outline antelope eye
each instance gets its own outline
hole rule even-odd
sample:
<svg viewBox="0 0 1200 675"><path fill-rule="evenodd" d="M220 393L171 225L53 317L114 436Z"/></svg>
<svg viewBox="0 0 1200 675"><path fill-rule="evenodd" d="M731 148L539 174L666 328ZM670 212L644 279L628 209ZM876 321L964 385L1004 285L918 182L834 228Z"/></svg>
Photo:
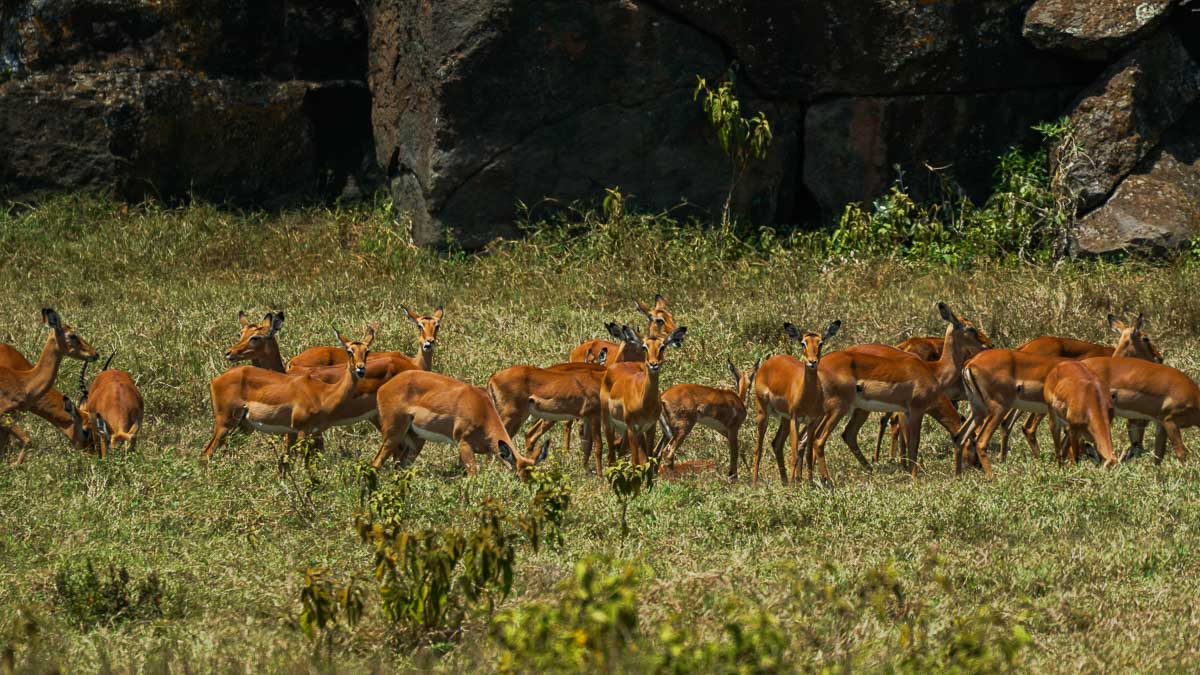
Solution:
<svg viewBox="0 0 1200 675"><path fill-rule="evenodd" d="M253 343L258 342L262 339L261 336L254 336L249 339L249 341Z"/></svg>
<svg viewBox="0 0 1200 675"><path fill-rule="evenodd" d="M656 321L657 325L662 326L665 322L665 320L661 318L656 318Z"/></svg>

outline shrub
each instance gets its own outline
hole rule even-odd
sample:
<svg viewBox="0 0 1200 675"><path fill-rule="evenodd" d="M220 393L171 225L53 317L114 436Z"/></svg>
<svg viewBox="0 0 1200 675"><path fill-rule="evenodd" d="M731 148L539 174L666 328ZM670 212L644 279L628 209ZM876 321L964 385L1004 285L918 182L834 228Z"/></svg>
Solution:
<svg viewBox="0 0 1200 675"><path fill-rule="evenodd" d="M134 581L124 567L109 566L106 573L99 574L89 559L82 564L66 565L57 572L54 579L55 599L57 607L71 617L81 629L90 629L100 625L110 625L134 619L150 619L162 616L163 589L157 573L152 570L145 578Z"/></svg>

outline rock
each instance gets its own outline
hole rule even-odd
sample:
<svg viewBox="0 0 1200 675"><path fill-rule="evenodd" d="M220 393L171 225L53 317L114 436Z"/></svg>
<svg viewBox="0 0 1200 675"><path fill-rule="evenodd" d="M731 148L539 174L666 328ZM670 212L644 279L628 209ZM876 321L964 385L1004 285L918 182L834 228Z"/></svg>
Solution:
<svg viewBox="0 0 1200 675"><path fill-rule="evenodd" d="M1011 147L1038 140L1032 125L1054 117L1075 94L1074 88L1049 88L980 94L834 98L809 107L805 121L803 180L826 216L836 216L848 202L868 202L885 193L898 176L895 167L899 166L907 190L915 196L938 196L940 176L951 176L970 197L982 202L990 192L993 171L998 157ZM947 170L941 173L931 172L927 167Z"/></svg>
<svg viewBox="0 0 1200 675"><path fill-rule="evenodd" d="M889 0L811 0L784 2L773 0L653 0L645 4L660 6L678 19L720 39L730 57L739 61L757 92L769 98L805 101L829 95L863 95L874 96L998 90L1091 81L1099 69L1092 65L1068 62L1036 49L1020 36L1027 2L1023 0L924 0L920 2Z"/></svg>
<svg viewBox="0 0 1200 675"><path fill-rule="evenodd" d="M642 209L661 209L687 201L710 213L722 204L729 177L728 163L692 96L697 75L718 78L728 65L720 44L648 5L620 0L532 3L513 0L422 0L375 3L370 11L371 57L370 82L374 97L373 118L377 155L387 168L397 201L412 207L414 240L421 244L441 244L450 236L467 247L481 246L497 235L512 235L517 202L543 206L546 196L560 204L580 199L598 200L607 186L620 186ZM767 168L747 177L738 194L742 202L747 194L758 196L760 211L772 216L789 162L794 176L797 108L782 104L772 106L777 136Z"/></svg>
<svg viewBox="0 0 1200 675"><path fill-rule="evenodd" d="M1078 194L1081 211L1101 204L1117 185L1159 142L1164 132L1178 122L1190 104L1200 96L1200 69L1173 32L1165 31L1143 43L1108 69L1098 81L1083 92L1068 110L1079 152L1056 152L1056 162L1069 164L1063 168L1067 188Z"/></svg>
<svg viewBox="0 0 1200 675"><path fill-rule="evenodd" d="M0 84L0 135L11 141L0 148L0 184L9 197L44 190L90 187L111 188L133 201L149 196L171 199L193 195L220 202L282 204L317 192L318 165L313 126L305 109L306 99L322 88L311 82L243 82L235 80L212 80L176 70L140 73L44 74Z"/></svg>
<svg viewBox="0 0 1200 675"><path fill-rule="evenodd" d="M1189 114L1137 168L1123 180L1106 203L1080 219L1071 235L1071 251L1075 254L1099 254L1122 251L1157 254L1178 248L1200 234L1200 106L1194 106Z"/></svg>
<svg viewBox="0 0 1200 675"><path fill-rule="evenodd" d="M1180 0L1037 0L1026 14L1023 31L1024 36L1038 48L1056 51L1088 59L1107 60L1119 54L1140 39L1155 30L1178 4Z"/></svg>

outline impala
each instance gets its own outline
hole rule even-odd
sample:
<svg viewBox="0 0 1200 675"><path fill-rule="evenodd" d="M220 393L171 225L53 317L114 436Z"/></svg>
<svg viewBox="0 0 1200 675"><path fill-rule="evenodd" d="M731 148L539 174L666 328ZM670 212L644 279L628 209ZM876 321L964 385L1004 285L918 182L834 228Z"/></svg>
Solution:
<svg viewBox="0 0 1200 675"><path fill-rule="evenodd" d="M738 466L738 433L747 415L746 396L753 384L759 363L747 371L739 371L732 361L727 362L733 382L733 389L723 389L693 384L681 384L670 387L661 396L662 413L660 423L664 433L662 447L658 454L665 468L675 469L675 455L696 424L713 429L726 438L729 446L729 477L735 480Z"/></svg>
<svg viewBox="0 0 1200 675"><path fill-rule="evenodd" d="M953 312L944 302L937 304L941 319L948 323L941 357L931 367L914 356L896 350L891 356L882 356L874 352L848 350L831 353L821 360L818 369L825 408L825 413L816 430L816 439L812 443L812 452L819 460L824 481L831 482L824 465L823 448L840 419L853 410L855 414L841 436L864 468L872 468L857 445L857 432L868 412L905 413L904 425L907 463L913 478L919 473L918 455L922 420L925 414L945 399L944 392L953 388L959 380L966 352L978 342L978 329ZM952 436L959 429L950 429Z"/></svg>
<svg viewBox="0 0 1200 675"><path fill-rule="evenodd" d="M1200 390L1192 379L1175 368L1140 359L1114 356L1088 358L1080 362L1095 374L1112 394L1114 415L1127 419L1151 420L1161 424L1165 432L1156 439L1155 462L1160 463L1164 455L1166 439L1170 439L1178 459L1182 464L1186 458L1186 450L1180 429L1200 425Z"/></svg>
<svg viewBox="0 0 1200 675"><path fill-rule="evenodd" d="M548 454L549 443L545 443L535 459L531 460L518 453L487 391L440 374L412 369L398 375L382 387L377 394L383 442L371 465L378 469L390 455L404 467L416 459L423 444L414 444L407 435L410 431L420 440L458 445L461 460L468 474L473 475L476 471L474 456L478 454L495 454L522 478L526 478L534 465L544 460Z"/></svg>
<svg viewBox="0 0 1200 675"><path fill-rule="evenodd" d="M73 416L66 406L66 398L55 388L51 387L48 391L29 405L28 411L48 422L62 432L75 448L84 448L88 442L74 422ZM30 443L29 437L19 425L15 423L8 427L0 426L0 455L4 454L11 436L16 438L20 449L15 464L23 462ZM7 344L0 343L0 369L29 370L34 367L19 351ZM72 330L73 339L68 336L66 356L82 360L86 359L95 354L95 350Z"/></svg>
<svg viewBox="0 0 1200 675"><path fill-rule="evenodd" d="M659 379L667 347L680 345L686 334L687 327L675 328L666 338L648 336L640 341L645 357L645 361L617 363L606 368L600 388L600 416L601 430L609 448L610 462L615 458L615 431L624 433L634 464L644 464L647 460L648 442L642 437L655 428L662 410L659 394ZM623 329L626 341L633 342L637 335L626 325ZM603 473L600 449L597 445L595 454L598 474Z"/></svg>
<svg viewBox="0 0 1200 675"><path fill-rule="evenodd" d="M101 372L97 375L89 389L86 383L86 362L80 369L80 399L76 410L87 435L98 449L101 459L105 458L112 446L124 444L129 452L135 450L137 435L141 426L144 410L143 399L131 376L124 371L108 369L111 355Z"/></svg>
<svg viewBox="0 0 1200 675"><path fill-rule="evenodd" d="M581 363L567 363L545 368L523 365L514 366L497 372L488 381L487 388L502 422L510 437L515 434L529 417L548 422L581 420L584 426L582 439L584 467L587 468L599 422L599 389L606 369L604 365ZM526 437L526 448L533 448L550 426L544 424L530 429ZM602 360L608 353L605 349L600 352Z"/></svg>
<svg viewBox="0 0 1200 675"><path fill-rule="evenodd" d="M1107 387L1088 367L1078 361L1062 361L1047 374L1044 386L1044 395L1050 414L1052 434L1055 440L1057 462L1061 465L1065 451L1071 463L1077 462L1085 440L1090 440L1103 460L1105 467L1115 466L1120 461L1113 452L1111 433L1111 420L1113 413L1112 397ZM1066 424L1066 438L1065 447L1059 441L1059 424Z"/></svg>
<svg viewBox="0 0 1200 675"><path fill-rule="evenodd" d="M443 308L438 306L432 315L420 316L407 307L401 306L407 317L419 330L419 354L415 357L409 357L400 352L378 352L371 355L373 359L387 358L395 360L406 360L411 366L402 369L432 370L434 352L437 342L437 336L444 313ZM333 366L345 363L347 356L345 350L330 346L308 348L293 358L288 365L288 373L298 369ZM373 330L378 331L377 324Z"/></svg>
<svg viewBox="0 0 1200 675"><path fill-rule="evenodd" d="M99 355L76 331L72 326L62 323L58 314L53 309L43 308L42 313L43 324L51 330L36 364L25 366L20 361L10 360L8 365L0 366L0 417L27 410L49 419L57 414L54 404L62 397L59 393L50 394L63 358L68 357L84 361L95 361ZM19 427L0 422L0 449L10 436L16 436L21 448L13 465L23 463L29 444L28 436ZM69 435L76 435L73 430Z"/></svg>
<svg viewBox="0 0 1200 675"><path fill-rule="evenodd" d="M283 373L285 369L276 336L281 328L285 318L283 310L276 313L268 312L262 321L257 323L249 321L243 311L238 314L240 329L238 341L224 352L225 358L230 362L250 361L256 367Z"/></svg>
<svg viewBox="0 0 1200 675"><path fill-rule="evenodd" d="M1110 314L1106 317L1108 325L1118 336L1116 348L1070 338L1043 336L1030 341L1017 348L1020 352L1075 360L1107 356L1125 356L1144 359L1158 363L1163 363L1162 354L1144 330L1144 318L1140 313L1131 327ZM1022 428L1023 434L1032 451L1037 449L1036 432L1044 415L1032 412ZM1130 420L1129 425L1130 452L1141 449L1146 425L1145 420ZM1008 452L1009 434L1020 412L1014 410L1004 421L1001 446L1001 459L1006 459Z"/></svg>
<svg viewBox="0 0 1200 675"><path fill-rule="evenodd" d="M666 299L660 294L656 294L654 307L650 307L635 299L634 303L638 311L645 316L648 322L647 337L666 338L676 329L676 324L671 313L667 309ZM614 324L606 324L610 334L617 342L602 340L588 340L574 348L569 355L569 362L587 362L589 358L593 359L603 349L607 348L610 355L617 355L625 338L618 332L613 331L618 327ZM639 360L644 357L639 353L634 353L628 360Z"/></svg>
<svg viewBox="0 0 1200 675"><path fill-rule="evenodd" d="M367 372L367 356L375 334L373 328L368 328L362 341L351 341L335 328L335 334L349 355L346 364L335 381L327 382L314 373L286 374L252 366L238 366L214 378L210 385L214 416L213 436L205 448L202 457L206 462L234 429L257 430L275 434L302 437L319 434L327 428L347 418L344 407L354 399L358 382Z"/></svg>
<svg viewBox="0 0 1200 675"><path fill-rule="evenodd" d="M780 419L779 427L771 443L782 482L788 484L788 465L784 460L783 450L786 434L790 431L792 443L792 480L796 481L796 473L799 467L798 426L803 421L808 432L805 441L809 472L813 466L807 448L814 437L815 422L821 418L824 410L818 368L824 343L838 333L841 323L837 320L829 324L823 334L802 330L790 323L783 323L784 333L791 339L799 342L803 351L802 360L787 354L775 355L765 360L756 371L753 389L756 406L756 443L751 478L752 485L758 483L764 439L770 420L776 417Z"/></svg>

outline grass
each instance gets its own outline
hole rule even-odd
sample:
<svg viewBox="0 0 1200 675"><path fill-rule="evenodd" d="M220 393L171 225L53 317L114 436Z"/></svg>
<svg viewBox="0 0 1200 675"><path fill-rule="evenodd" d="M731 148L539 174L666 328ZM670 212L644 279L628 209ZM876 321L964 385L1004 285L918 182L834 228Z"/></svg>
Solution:
<svg viewBox="0 0 1200 675"><path fill-rule="evenodd" d="M0 669L135 670L328 670L493 669L499 656L484 609L470 612L460 632L432 640L399 640L369 601L364 621L320 651L297 628L303 570L321 565L342 576L368 575L372 557L350 527L358 495L357 471L379 442L370 425L333 431L311 481L300 472L277 477L275 438L235 436L206 469L196 459L212 428L206 382L226 367L220 352L235 340L237 311L287 310L281 341L286 356L331 340L330 325L356 330L367 321L383 322L382 347L411 350L414 336L399 307L447 308L434 369L477 384L508 364L559 362L578 341L602 335L604 320L640 322L629 299L663 293L688 334L686 346L668 355L664 381L726 385L725 357L741 365L788 348L779 329L785 319L811 329L844 321L833 347L942 332L934 302L943 299L1006 346L1046 333L1108 342L1103 316L1144 313L1170 364L1200 374L1200 270L1186 262L949 268L871 259L835 264L812 255L804 238L751 246L720 230L678 229L635 218L574 233L551 227L475 256L412 251L384 209L245 214L199 205L177 210L123 207L92 198L69 197L0 217L1 339L33 354L44 337L37 309L50 304L120 368L133 372L148 404L138 453L101 462L73 451L39 419L25 419L36 446L25 466L0 470ZM644 650L662 647L657 625L685 626L694 635L718 641L733 606L757 608L779 621L790 667L880 669L899 663L901 624L916 615L928 624L932 652L969 648L962 619L986 613L1006 628L1021 626L1032 642L1015 657L1018 670L1188 670L1198 665L1200 511L1195 464L1134 462L1109 473L1030 460L1021 441L994 479L951 479L950 441L930 426L921 450L926 474L915 482L889 464L866 474L837 438L827 452L838 490L782 487L768 458L765 485L728 484L714 474L657 486L630 505L630 536L622 539L616 499L604 482L583 473L578 456L557 457L575 489L560 545L519 549L514 590L496 609L506 611L562 597L560 585L580 559L631 560L640 566L637 609ZM431 445L421 458L404 517L415 526L470 526L474 506L489 496L519 511L529 490L496 467L463 479L453 448ZM85 621L56 587L56 578L91 561L98 576L124 567L130 591L154 574L161 602L106 621ZM863 599L882 572L902 589L903 607L876 614ZM723 442L698 430L682 449L683 458L724 458ZM73 395L77 363L67 363L58 384ZM751 425L746 425L741 445L752 448Z"/></svg>

